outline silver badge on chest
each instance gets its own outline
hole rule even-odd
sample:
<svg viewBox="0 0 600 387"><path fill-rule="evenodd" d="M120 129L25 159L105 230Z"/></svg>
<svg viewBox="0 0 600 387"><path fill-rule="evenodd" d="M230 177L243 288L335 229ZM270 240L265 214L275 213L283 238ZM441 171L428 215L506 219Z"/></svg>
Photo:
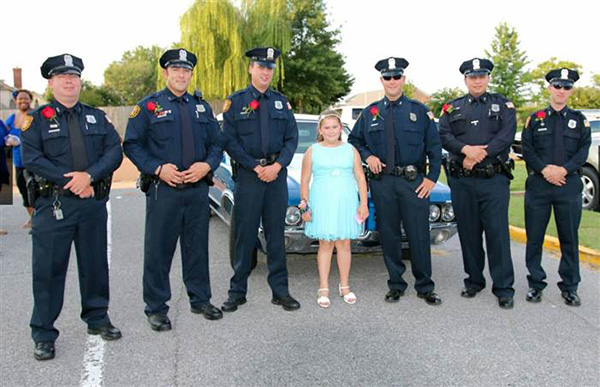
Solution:
<svg viewBox="0 0 600 387"><path fill-rule="evenodd" d="M575 120L571 119L568 122L568 127L572 129L575 129L577 125L577 122Z"/></svg>
<svg viewBox="0 0 600 387"><path fill-rule="evenodd" d="M274 103L274 105L277 110L281 110L283 107L283 105L281 101L277 100Z"/></svg>
<svg viewBox="0 0 600 387"><path fill-rule="evenodd" d="M417 121L417 117L415 113L411 112L410 111L409 117L412 122L416 122Z"/></svg>
<svg viewBox="0 0 600 387"><path fill-rule="evenodd" d="M196 107L196 111L200 113L204 113L206 110L205 106L202 104L197 104Z"/></svg>
<svg viewBox="0 0 600 387"><path fill-rule="evenodd" d="M88 123L95 124L97 122L95 118L95 116L91 115L86 115L86 120Z"/></svg>
<svg viewBox="0 0 600 387"><path fill-rule="evenodd" d="M500 106L497 104L492 104L491 107L491 111L494 112L499 112L500 110Z"/></svg>

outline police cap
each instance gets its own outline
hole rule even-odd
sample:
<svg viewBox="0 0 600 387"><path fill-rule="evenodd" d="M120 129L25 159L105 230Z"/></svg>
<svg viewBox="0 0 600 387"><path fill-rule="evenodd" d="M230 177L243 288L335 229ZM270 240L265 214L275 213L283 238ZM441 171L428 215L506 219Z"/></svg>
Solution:
<svg viewBox="0 0 600 387"><path fill-rule="evenodd" d="M557 83L563 85L572 85L579 79L579 75L576 70L565 68L560 69L554 69L550 71L546 74L545 79L550 83Z"/></svg>
<svg viewBox="0 0 600 387"><path fill-rule="evenodd" d="M161 67L165 69L169 67L173 67L184 68L189 70L193 70L197 62L196 56L192 53L182 48L174 48L166 51L160 58L159 62Z"/></svg>
<svg viewBox="0 0 600 387"><path fill-rule="evenodd" d="M376 70L380 71L381 75L384 76L403 75L404 69L408 67L409 63L406 59L397 57L388 57L390 58L383 59L377 62L375 66Z"/></svg>
<svg viewBox="0 0 600 387"><path fill-rule="evenodd" d="M473 58L462 63L459 69L460 72L466 76L489 75L493 69L494 65L490 60L481 58Z"/></svg>
<svg viewBox="0 0 600 387"><path fill-rule="evenodd" d="M40 69L42 75L45 79L49 79L53 76L59 74L74 74L80 76L84 68L82 59L69 54L64 54L47 58L43 63Z"/></svg>
<svg viewBox="0 0 600 387"><path fill-rule="evenodd" d="M281 53L280 51L272 47L258 47L247 51L245 55L251 59L251 60L271 69L275 68L275 62L277 58Z"/></svg>

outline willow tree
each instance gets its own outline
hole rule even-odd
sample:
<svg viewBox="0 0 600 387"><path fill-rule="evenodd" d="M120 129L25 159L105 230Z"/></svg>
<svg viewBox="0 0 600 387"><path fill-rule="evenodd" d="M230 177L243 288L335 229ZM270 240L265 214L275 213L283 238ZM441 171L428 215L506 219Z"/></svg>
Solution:
<svg viewBox="0 0 600 387"><path fill-rule="evenodd" d="M197 0L181 18L180 24L181 32L181 46L192 52L197 56L198 60L190 88L202 90L204 96L208 99L222 99L235 90L244 87L247 82L247 65L243 58L244 53L247 46L246 39L243 34L245 21L240 11L228 0L213 1L209 0Z"/></svg>
<svg viewBox="0 0 600 387"><path fill-rule="evenodd" d="M278 89L282 88L285 75L285 58L291 47L292 37L292 25L293 15L289 1L277 0L244 0L242 4L242 11L246 20L244 28L244 36L248 37L247 48L258 47L265 47L269 46L277 48L282 52L281 59L277 61L276 70L274 77L274 83Z"/></svg>

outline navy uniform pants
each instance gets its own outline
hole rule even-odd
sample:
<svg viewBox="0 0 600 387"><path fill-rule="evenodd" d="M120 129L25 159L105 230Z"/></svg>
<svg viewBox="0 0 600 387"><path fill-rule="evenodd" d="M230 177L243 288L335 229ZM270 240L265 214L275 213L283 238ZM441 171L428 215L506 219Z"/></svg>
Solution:
<svg viewBox="0 0 600 387"><path fill-rule="evenodd" d="M174 189L161 180L158 185L153 183L146 195L146 211L143 286L143 298L146 305L145 314L167 314L169 309L167 302L171 299L170 272L173 258L179 238L181 251L183 279L191 305L197 307L209 302L211 297L208 257L208 236L209 220L208 187L203 181L196 187Z"/></svg>
<svg viewBox="0 0 600 387"><path fill-rule="evenodd" d="M459 178L449 177L453 207L455 212L465 271L468 276L464 281L465 287L470 289L481 290L487 285L483 273L485 266L485 252L483 246L483 234L485 234L485 242L489 263L490 274L493 281L492 293L497 297L509 298L514 296L514 274L510 248L510 240L508 218L508 210L510 195L510 180L504 174L496 174L490 178L463 177Z"/></svg>
<svg viewBox="0 0 600 387"><path fill-rule="evenodd" d="M433 291L435 286L431 278L431 260L429 221L429 198L419 199L415 191L424 179L421 175L414 181L410 182L403 177L382 174L380 179L370 179L370 186L376 208L377 220L377 225L383 249L384 260L390 277L388 283L388 288L403 291L407 288L407 284L402 277L406 269L405 265L402 261L402 226L408 238L411 256L411 265L413 274L415 278L415 288L418 293L425 293Z"/></svg>
<svg viewBox="0 0 600 387"><path fill-rule="evenodd" d="M53 326L63 307L65 283L72 243L75 243L81 300L81 317L91 330L110 323L107 312L109 301L109 272L107 258L107 219L106 200L98 201L94 198L82 199L60 195L58 198L64 219L56 220L53 214L53 203L56 197L40 197L35 204L35 211L32 222L33 257L32 264L34 307L30 324L34 342L47 341L55 341L60 332Z"/></svg>
<svg viewBox="0 0 600 387"><path fill-rule="evenodd" d="M579 270L578 231L582 213L582 184L579 175L567 175L567 183L560 188L549 183L540 175L530 175L526 182L525 205L525 219L527 235L526 258L526 264L529 272L528 281L531 288L542 289L546 288L546 275L541 264L544 238L551 212L553 208L561 250L561 259L558 272L562 280L557 286L563 291L576 290L581 279Z"/></svg>
<svg viewBox="0 0 600 387"><path fill-rule="evenodd" d="M230 282L229 298L238 299L246 295L248 278L251 272L252 252L256 245L258 229L262 218L262 224L265 233L267 249L267 262L269 271L268 282L272 290L273 296L282 297L289 295L288 280L284 238L286 209L288 204L287 169L282 169L276 179L269 183L262 182L254 171L249 171L240 167L234 191L233 227L235 251L234 274Z"/></svg>

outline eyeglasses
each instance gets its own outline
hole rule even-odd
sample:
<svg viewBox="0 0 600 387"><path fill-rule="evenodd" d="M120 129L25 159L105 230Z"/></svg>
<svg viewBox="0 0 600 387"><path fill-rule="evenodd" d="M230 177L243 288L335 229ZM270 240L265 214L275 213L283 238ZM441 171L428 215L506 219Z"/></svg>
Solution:
<svg viewBox="0 0 600 387"><path fill-rule="evenodd" d="M573 87L573 85L563 85L560 83L552 83L552 87L558 90L562 89L563 88L568 91L569 89L570 91Z"/></svg>
<svg viewBox="0 0 600 387"><path fill-rule="evenodd" d="M400 80L402 77L402 75L400 74L396 75L390 76L382 76L382 77L385 81L389 81L393 78L395 80Z"/></svg>

